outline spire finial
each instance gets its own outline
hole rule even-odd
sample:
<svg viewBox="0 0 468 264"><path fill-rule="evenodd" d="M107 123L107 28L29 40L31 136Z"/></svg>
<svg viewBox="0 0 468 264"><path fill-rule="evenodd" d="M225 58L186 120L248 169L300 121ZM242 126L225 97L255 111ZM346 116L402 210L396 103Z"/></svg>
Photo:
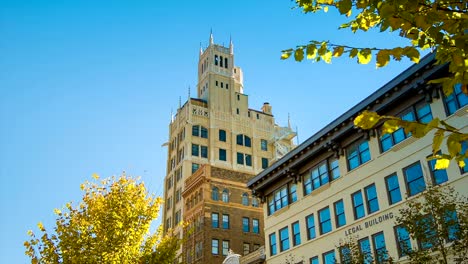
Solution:
<svg viewBox="0 0 468 264"><path fill-rule="evenodd" d="M188 101L190 101L190 84L188 87Z"/></svg>
<svg viewBox="0 0 468 264"><path fill-rule="evenodd" d="M213 37L212 29L210 29L210 45L214 44Z"/></svg>
<svg viewBox="0 0 468 264"><path fill-rule="evenodd" d="M291 129L290 117L290 113L288 113L288 128Z"/></svg>
<svg viewBox="0 0 468 264"><path fill-rule="evenodd" d="M202 43L200 41L200 55L199 53L200 57L203 53Z"/></svg>
<svg viewBox="0 0 468 264"><path fill-rule="evenodd" d="M231 34L230 37L230 47L229 45L230 54L233 55L233 44Z"/></svg>

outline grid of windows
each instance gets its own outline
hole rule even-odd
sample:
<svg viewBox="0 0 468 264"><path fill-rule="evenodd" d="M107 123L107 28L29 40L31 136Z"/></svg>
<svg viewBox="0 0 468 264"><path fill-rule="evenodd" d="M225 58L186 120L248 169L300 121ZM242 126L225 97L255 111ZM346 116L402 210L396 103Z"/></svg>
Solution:
<svg viewBox="0 0 468 264"><path fill-rule="evenodd" d="M461 85L462 84L458 84L454 86L453 93L450 95L444 98L445 103L447 112L448 115L452 115L454 113L459 109L464 106L468 104L468 96L462 92Z"/></svg>
<svg viewBox="0 0 468 264"><path fill-rule="evenodd" d="M247 217L243 217L242 220L242 228L243 232L250 232L250 219Z"/></svg>
<svg viewBox="0 0 468 264"><path fill-rule="evenodd" d="M426 188L425 181L424 183L424 178L421 166L419 162L417 162L404 169L403 170L403 171L405 178L408 194L408 196L412 196L417 194L425 190Z"/></svg>
<svg viewBox="0 0 468 264"><path fill-rule="evenodd" d="M385 241L384 234L383 232L379 232L379 233L372 235L373 244L374 248L375 262L378 263L384 263L388 258L388 256Z"/></svg>
<svg viewBox="0 0 468 264"><path fill-rule="evenodd" d="M288 193L288 185L284 185L271 194L268 198L268 213L271 214L288 205L289 204Z"/></svg>
<svg viewBox="0 0 468 264"><path fill-rule="evenodd" d="M365 210L363 201L362 192L360 191L358 191L352 194L353 209L354 215L355 220L359 219L365 216Z"/></svg>
<svg viewBox="0 0 468 264"><path fill-rule="evenodd" d="M228 160L227 159L226 149L221 149L220 147L219 152L219 160L224 161Z"/></svg>
<svg viewBox="0 0 468 264"><path fill-rule="evenodd" d="M353 144L348 147L346 152L347 154L347 158L348 166L349 170L352 170L365 163L369 161L371 158L368 142L367 140L362 140Z"/></svg>
<svg viewBox="0 0 468 264"><path fill-rule="evenodd" d="M286 227L284 228L279 230L280 244L280 250L281 252L289 249L289 232L288 227Z"/></svg>
<svg viewBox="0 0 468 264"><path fill-rule="evenodd" d="M226 142L226 131L221 129L220 129L218 134L219 138L219 141Z"/></svg>
<svg viewBox="0 0 468 264"><path fill-rule="evenodd" d="M222 216L222 228L225 229L229 229L230 225L230 221L229 216L230 215L224 214Z"/></svg>
<svg viewBox="0 0 468 264"><path fill-rule="evenodd" d="M293 241L293 246L296 246L301 244L300 229L299 222L297 221L293 223L291 229L292 227Z"/></svg>
<svg viewBox="0 0 468 264"><path fill-rule="evenodd" d="M219 214L217 213L212 213L211 216L212 224L212 228L219 228Z"/></svg>
<svg viewBox="0 0 468 264"><path fill-rule="evenodd" d="M448 181L448 177L446 169L437 169L436 171L435 166L436 160L433 159L428 161L428 165L431 171L431 175L432 181L434 185L438 185Z"/></svg>
<svg viewBox="0 0 468 264"><path fill-rule="evenodd" d="M240 135L237 135L236 140L237 145L245 146L247 147L251 147L251 138L248 136L242 134L238 134Z"/></svg>
<svg viewBox="0 0 468 264"><path fill-rule="evenodd" d="M364 188L365 192L366 200L367 205L368 213L369 214L373 213L379 210L379 206L378 201L376 188L374 183Z"/></svg>
<svg viewBox="0 0 468 264"><path fill-rule="evenodd" d="M311 169L309 174L304 177L304 189L305 195L310 194L314 190L340 177L338 162L334 157L333 159L328 159L323 161Z"/></svg>
<svg viewBox="0 0 468 264"><path fill-rule="evenodd" d="M320 234L324 234L329 232L332 231L332 225L331 220L329 207L326 207L318 211L319 222Z"/></svg>
<svg viewBox="0 0 468 264"><path fill-rule="evenodd" d="M208 158L208 150L207 146L200 145L196 144L192 144L192 156L195 156L204 158Z"/></svg>
<svg viewBox="0 0 468 264"><path fill-rule="evenodd" d="M343 200L340 200L334 203L335 218L337 228L342 226L346 224L346 220L344 206Z"/></svg>
<svg viewBox="0 0 468 264"><path fill-rule="evenodd" d="M270 254L272 256L273 256L277 254L276 237L276 233L273 233L269 235Z"/></svg>
<svg viewBox="0 0 468 264"><path fill-rule="evenodd" d="M386 177L385 180L387 191L389 205L391 205L398 202L402 200L402 198L399 185L398 178L396 174L392 174L392 175Z"/></svg>
<svg viewBox="0 0 468 264"><path fill-rule="evenodd" d="M419 103L412 106L403 111L399 116L402 120L409 121L418 121L423 123L427 123L433 119L431 109L429 104L422 102L424 103ZM405 133L404 128L400 128L392 133L388 133L381 136L380 140L381 148L382 152L385 152L394 146L412 135L409 133Z"/></svg>
<svg viewBox="0 0 468 264"><path fill-rule="evenodd" d="M252 219L252 232L258 234L260 233L259 222L259 220L257 219Z"/></svg>
<svg viewBox="0 0 468 264"><path fill-rule="evenodd" d="M311 215L307 216L306 219L307 234L308 240L313 239L316 237L315 223L314 216L312 213Z"/></svg>

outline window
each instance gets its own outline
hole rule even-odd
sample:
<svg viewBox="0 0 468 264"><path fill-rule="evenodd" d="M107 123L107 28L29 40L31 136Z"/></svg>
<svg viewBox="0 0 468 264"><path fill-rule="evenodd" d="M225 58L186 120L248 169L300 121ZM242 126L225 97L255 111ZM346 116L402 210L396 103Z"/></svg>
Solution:
<svg viewBox="0 0 468 264"><path fill-rule="evenodd" d="M341 263L346 264L351 264L353 260L353 255L352 257L351 251L349 247L350 246L340 246L339 249L340 253L340 257Z"/></svg>
<svg viewBox="0 0 468 264"><path fill-rule="evenodd" d="M358 241L359 249L364 258L363 263L367 264L368 263L372 263L372 256L369 238L367 237L364 238Z"/></svg>
<svg viewBox="0 0 468 264"><path fill-rule="evenodd" d="M217 239L212 239L212 254L215 255L219 255L219 240Z"/></svg>
<svg viewBox="0 0 468 264"><path fill-rule="evenodd" d="M428 165L431 171L431 177L434 185L438 185L448 181L448 176L446 170L447 169L440 169L436 170L435 167L436 160L433 159L428 161Z"/></svg>
<svg viewBox="0 0 468 264"><path fill-rule="evenodd" d="M269 214L271 214L288 205L288 187L289 186L285 185L284 186L274 192L268 198L268 202Z"/></svg>
<svg viewBox="0 0 468 264"><path fill-rule="evenodd" d="M243 217L242 220L242 226L243 228L242 227L243 232L250 232L250 219L247 217Z"/></svg>
<svg viewBox="0 0 468 264"><path fill-rule="evenodd" d="M215 81L215 85L218 86L218 81Z"/></svg>
<svg viewBox="0 0 468 264"><path fill-rule="evenodd" d="M214 58L214 62L217 67L219 60L218 55L215 55Z"/></svg>
<svg viewBox="0 0 468 264"><path fill-rule="evenodd" d="M468 97L467 95L463 93L461 87L463 86L460 84L458 84L454 86L453 92L451 95L444 98L445 103L446 107L447 115L451 115L457 111L459 109L464 106L468 104Z"/></svg>
<svg viewBox="0 0 468 264"><path fill-rule="evenodd" d="M208 150L207 146L201 146L197 144L192 144L192 156L197 156L197 157L201 156L203 158L207 158L208 156Z"/></svg>
<svg viewBox="0 0 468 264"><path fill-rule="evenodd" d="M199 145L197 144L192 144L192 156L199 156Z"/></svg>
<svg viewBox="0 0 468 264"><path fill-rule="evenodd" d="M335 218L336 226L337 228L345 225L346 223L346 219L345 215L343 199L338 201L334 203Z"/></svg>
<svg viewBox="0 0 468 264"><path fill-rule="evenodd" d="M230 88L229 87L227 82L226 85L226 89Z"/></svg>
<svg viewBox="0 0 468 264"><path fill-rule="evenodd" d="M242 205L248 206L249 204L249 200L248 195L247 193L243 193L242 196Z"/></svg>
<svg viewBox="0 0 468 264"><path fill-rule="evenodd" d="M279 230L280 242L280 250L281 252L289 249L289 234L288 227L286 227L284 228Z"/></svg>
<svg viewBox="0 0 468 264"><path fill-rule="evenodd" d="M222 201L226 203L229 202L229 191L226 189L224 189L222 193Z"/></svg>
<svg viewBox="0 0 468 264"><path fill-rule="evenodd" d="M229 241L227 241L223 240L222 243L222 254L223 256L227 256L229 251Z"/></svg>
<svg viewBox="0 0 468 264"><path fill-rule="evenodd" d="M255 207L259 207L259 202L257 197L252 197L252 206Z"/></svg>
<svg viewBox="0 0 468 264"><path fill-rule="evenodd" d="M390 205L391 205L398 202L402 200L399 184L397 175L396 174L392 174L392 175L386 177L385 179L389 204Z"/></svg>
<svg viewBox="0 0 468 264"><path fill-rule="evenodd" d="M335 264L335 255L334 250L327 252L322 254L323 262L323 264Z"/></svg>
<svg viewBox="0 0 468 264"><path fill-rule="evenodd" d="M332 226L331 222L330 213L329 207L325 207L318 212L319 220L320 234L324 234L329 232L332 230Z"/></svg>
<svg viewBox="0 0 468 264"><path fill-rule="evenodd" d="M192 136L200 137L204 138L208 138L208 129L205 127L198 125L193 125L192 128Z"/></svg>
<svg viewBox="0 0 468 264"><path fill-rule="evenodd" d="M459 231L460 228L456 211L448 210L446 211L445 212L445 216L444 216L446 224L448 225L447 229L448 233L447 238L448 241L452 241L457 239L457 234L460 230Z"/></svg>
<svg viewBox="0 0 468 264"><path fill-rule="evenodd" d="M368 215L375 212L379 210L379 206L378 201L376 188L374 183L364 188L366 199Z"/></svg>
<svg viewBox="0 0 468 264"><path fill-rule="evenodd" d="M174 225L180 224L179 223L181 220L181 210L178 210L175 215L174 221Z"/></svg>
<svg viewBox="0 0 468 264"><path fill-rule="evenodd" d="M296 202L297 200L297 184L293 183L289 184L289 199L290 203Z"/></svg>
<svg viewBox="0 0 468 264"><path fill-rule="evenodd" d="M304 188L305 196L309 194L314 190L315 190L331 181L335 180L335 179L339 178L340 174L339 173L338 160L334 158L330 159L327 159L317 165L311 169L309 174L304 177Z"/></svg>
<svg viewBox="0 0 468 264"><path fill-rule="evenodd" d="M178 188L176 191L176 203L180 201L182 197L181 194L181 188Z"/></svg>
<svg viewBox="0 0 468 264"><path fill-rule="evenodd" d="M359 219L365 216L365 211L362 194L361 191L358 191L352 194L353 207L354 215L355 220Z"/></svg>
<svg viewBox="0 0 468 264"><path fill-rule="evenodd" d="M236 112L239 116L240 112L239 108L236 108Z"/></svg>
<svg viewBox="0 0 468 264"><path fill-rule="evenodd" d="M229 229L230 225L229 216L230 215L224 214L222 216L222 225L223 229Z"/></svg>
<svg viewBox="0 0 468 264"><path fill-rule="evenodd" d="M310 264L319 264L319 261L318 256L317 256L310 258Z"/></svg>
<svg viewBox="0 0 468 264"><path fill-rule="evenodd" d="M277 254L276 239L276 235L277 234L273 233L269 235L270 251L270 255L273 256Z"/></svg>
<svg viewBox="0 0 468 264"><path fill-rule="evenodd" d="M221 88L225 88L223 86L223 82L221 82Z"/></svg>
<svg viewBox="0 0 468 264"><path fill-rule="evenodd" d="M248 166L252 166L252 156L249 154L245 154L245 165Z"/></svg>
<svg viewBox="0 0 468 264"><path fill-rule="evenodd" d="M268 150L268 144L267 140L263 139L262 138L260 142L261 150L266 151Z"/></svg>
<svg viewBox="0 0 468 264"><path fill-rule="evenodd" d="M211 216L212 224L212 228L219 228L219 214L217 213L212 213Z"/></svg>
<svg viewBox="0 0 468 264"><path fill-rule="evenodd" d="M301 244L300 229L299 222L297 221L293 223L291 229L292 227L293 239L293 246L296 246Z"/></svg>
<svg viewBox="0 0 468 264"><path fill-rule="evenodd" d="M224 161L228 160L227 159L226 155L226 151L225 149L221 149L220 147L219 152L219 160Z"/></svg>
<svg viewBox="0 0 468 264"><path fill-rule="evenodd" d="M268 166L269 161L268 160L267 158L263 158L263 156L261 160L262 164L262 169L266 169Z"/></svg>
<svg viewBox="0 0 468 264"><path fill-rule="evenodd" d="M258 231L260 230L259 227L259 220L257 219L252 219L252 232L257 234L261 233Z"/></svg>
<svg viewBox="0 0 468 264"><path fill-rule="evenodd" d="M375 262L378 263L384 263L388 258L385 242L384 234L383 232L379 232L379 233L372 235L373 244L374 248Z"/></svg>
<svg viewBox="0 0 468 264"><path fill-rule="evenodd" d="M308 240L313 239L316 237L315 224L314 215L312 214L308 216L307 215L306 220L307 234Z"/></svg>
<svg viewBox="0 0 468 264"><path fill-rule="evenodd" d="M237 153L237 164L241 165L252 166L252 156L250 154L246 154L238 152Z"/></svg>
<svg viewBox="0 0 468 264"><path fill-rule="evenodd" d="M399 253L399 257L406 256L411 249L410 235L406 228L402 226L395 226L394 228L397 245L398 253Z"/></svg>
<svg viewBox="0 0 468 264"><path fill-rule="evenodd" d="M236 139L237 145L243 145L241 146L251 147L251 138L245 135L241 134L237 135Z"/></svg>
<svg viewBox="0 0 468 264"><path fill-rule="evenodd" d="M224 62L226 62L224 64L225 68L228 68L228 58L224 58Z"/></svg>
<svg viewBox="0 0 468 264"><path fill-rule="evenodd" d="M404 169L403 170L403 171L405 178L407 188L408 196L412 196L417 194L425 190L426 186L424 181L424 177L422 171L421 166L419 162L417 162Z"/></svg>
<svg viewBox="0 0 468 264"><path fill-rule="evenodd" d="M219 131L219 141L226 142L226 131L221 129Z"/></svg>
<svg viewBox="0 0 468 264"><path fill-rule="evenodd" d="M347 156L348 166L349 170L352 170L363 164L367 162L371 159L370 150L369 151L368 141L364 140L362 140L358 142L353 144L347 148Z"/></svg>
<svg viewBox="0 0 468 264"><path fill-rule="evenodd" d="M219 192L219 189L217 187L213 187L212 190L212 200L217 201L219 200L218 196Z"/></svg>
<svg viewBox="0 0 468 264"><path fill-rule="evenodd" d="M434 219L432 215L427 215L422 219L418 221L418 225L424 230L424 234L418 241L420 249L424 250L432 248L434 246L434 242L437 241L436 226L435 220Z"/></svg>
<svg viewBox="0 0 468 264"><path fill-rule="evenodd" d="M425 102L423 102L414 105L406 109L398 115L402 120L409 121L418 121L423 123L427 123L433 119L431 111L430 105ZM400 127L400 128L393 132L389 134L390 133L385 134L380 137L380 143L382 152L385 152L394 146L412 135L405 133L404 129Z"/></svg>
<svg viewBox="0 0 468 264"><path fill-rule="evenodd" d="M198 170L200 166L200 164L194 163L192 163L192 174Z"/></svg>
<svg viewBox="0 0 468 264"><path fill-rule="evenodd" d="M173 178L174 177L170 176L169 177L167 180L167 189L171 189L173 185Z"/></svg>
<svg viewBox="0 0 468 264"><path fill-rule="evenodd" d="M239 152L237 152L237 164L243 165L244 163L244 154Z"/></svg>
<svg viewBox="0 0 468 264"><path fill-rule="evenodd" d="M243 254L244 256L250 253L250 244L248 243L243 243Z"/></svg>
<svg viewBox="0 0 468 264"><path fill-rule="evenodd" d="M220 56L220 67L223 67L223 56Z"/></svg>
<svg viewBox="0 0 468 264"><path fill-rule="evenodd" d="M208 158L208 150L207 146L200 146L201 148L201 157L204 158Z"/></svg>

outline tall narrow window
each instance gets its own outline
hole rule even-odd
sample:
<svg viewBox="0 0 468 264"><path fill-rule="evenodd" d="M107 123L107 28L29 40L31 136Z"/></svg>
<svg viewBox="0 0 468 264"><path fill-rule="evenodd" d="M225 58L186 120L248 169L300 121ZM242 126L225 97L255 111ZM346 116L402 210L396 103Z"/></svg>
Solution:
<svg viewBox="0 0 468 264"><path fill-rule="evenodd" d="M310 264L319 264L319 260L318 256L313 256L315 257L310 258Z"/></svg>
<svg viewBox="0 0 468 264"><path fill-rule="evenodd" d="M252 219L252 232L258 234L260 233L259 224L259 220L257 219Z"/></svg>
<svg viewBox="0 0 468 264"><path fill-rule="evenodd" d="M259 203L258 198L254 197L252 197L252 206L255 207L259 207Z"/></svg>
<svg viewBox="0 0 468 264"><path fill-rule="evenodd" d="M226 149L221 149L220 147L219 152L219 160L221 161L225 161L227 160L226 153Z"/></svg>
<svg viewBox="0 0 468 264"><path fill-rule="evenodd" d="M223 229L228 229L230 228L230 224L229 215L225 214L223 214L222 217L222 225Z"/></svg>
<svg viewBox="0 0 468 264"><path fill-rule="evenodd" d="M464 106L468 104L468 96L462 92L462 88L461 90L462 85L457 83L454 87L452 94L446 97L445 98L445 102L447 113L447 115L451 115L457 111L459 109Z"/></svg>
<svg viewBox="0 0 468 264"><path fill-rule="evenodd" d="M431 171L431 177L434 185L438 185L448 181L448 177L446 169L437 169L436 171L435 166L436 160L433 159L428 161L428 165Z"/></svg>
<svg viewBox="0 0 468 264"><path fill-rule="evenodd" d="M306 220L307 234L308 240L313 239L316 237L315 224L314 215L312 214L308 216L307 215Z"/></svg>
<svg viewBox="0 0 468 264"><path fill-rule="evenodd" d="M281 252L289 249L289 234L288 227L286 227L284 228L279 230L280 242L280 250Z"/></svg>
<svg viewBox="0 0 468 264"><path fill-rule="evenodd" d="M237 164L243 165L244 163L244 154L239 152L237 152Z"/></svg>
<svg viewBox="0 0 468 264"><path fill-rule="evenodd" d="M421 166L419 162L417 162L404 169L403 170L407 187L408 195L408 196L412 196L417 194L425 190L427 188L426 187L422 170Z"/></svg>
<svg viewBox="0 0 468 264"><path fill-rule="evenodd" d="M388 256L385 241L384 234L383 232L379 232L379 233L372 235L372 237L374 248L375 262L378 263L384 263L388 258Z"/></svg>
<svg viewBox="0 0 468 264"><path fill-rule="evenodd" d="M247 193L243 193L242 196L242 205L247 206L249 205L249 198Z"/></svg>
<svg viewBox="0 0 468 264"><path fill-rule="evenodd" d="M359 240L358 243L360 251L363 256L364 260L363 263L368 264L372 263L372 256L369 238L367 237L364 238Z"/></svg>
<svg viewBox="0 0 468 264"><path fill-rule="evenodd" d="M268 144L267 140L263 139L261 139L260 146L261 146L261 150L266 151L268 150Z"/></svg>
<svg viewBox="0 0 468 264"><path fill-rule="evenodd" d="M219 255L219 240L217 239L212 239L212 254L215 255Z"/></svg>
<svg viewBox="0 0 468 264"><path fill-rule="evenodd" d="M199 169L200 165L201 164L193 163L192 164L192 175L194 173Z"/></svg>
<svg viewBox="0 0 468 264"><path fill-rule="evenodd" d="M277 254L276 237L276 233L273 233L269 235L270 249L270 255L273 256Z"/></svg>
<svg viewBox="0 0 468 264"><path fill-rule="evenodd" d="M208 158L208 150L207 146L200 146L201 152L201 157L204 158Z"/></svg>
<svg viewBox="0 0 468 264"><path fill-rule="evenodd" d="M343 200L340 200L334 203L335 218L336 226L337 228L342 226L346 224L346 220L344 206Z"/></svg>
<svg viewBox="0 0 468 264"><path fill-rule="evenodd" d="M329 232L333 229L332 228L330 213L329 207L325 207L327 208L324 208L318 212L320 228L320 234L324 234Z"/></svg>
<svg viewBox="0 0 468 264"><path fill-rule="evenodd" d="M371 158L370 152L367 140L363 140L356 143L355 143L347 148L347 154L348 166L349 170L352 170L365 163L369 161Z"/></svg>
<svg viewBox="0 0 468 264"><path fill-rule="evenodd" d="M201 155L199 153L199 145L197 144L192 144L192 156L197 156Z"/></svg>
<svg viewBox="0 0 468 264"><path fill-rule="evenodd" d="M352 194L353 207L354 215L355 220L359 219L365 216L365 211L362 194L361 191L358 191Z"/></svg>
<svg viewBox="0 0 468 264"><path fill-rule="evenodd" d="M200 134L200 126L198 125L193 125L192 128L192 136L197 136L197 138Z"/></svg>
<svg viewBox="0 0 468 264"><path fill-rule="evenodd" d="M208 138L208 129L202 126L201 127L201 135L199 135L203 138Z"/></svg>
<svg viewBox="0 0 468 264"><path fill-rule="evenodd" d="M215 55L214 58L214 63L217 67L218 64L218 60L219 61L218 55Z"/></svg>
<svg viewBox="0 0 468 264"><path fill-rule="evenodd" d="M245 154L245 165L248 166L252 166L252 156L249 154Z"/></svg>
<svg viewBox="0 0 468 264"><path fill-rule="evenodd" d="M219 141L226 142L226 131L221 129L219 131Z"/></svg>
<svg viewBox="0 0 468 264"><path fill-rule="evenodd" d="M334 264L336 263L335 254L334 250L333 250L322 254L323 262L323 264Z"/></svg>
<svg viewBox="0 0 468 264"><path fill-rule="evenodd" d="M229 252L229 241L223 240L222 245L222 252L223 256L227 256Z"/></svg>
<svg viewBox="0 0 468 264"><path fill-rule="evenodd" d="M217 187L213 187L212 190L212 200L217 201L219 200L218 196L219 192L219 189Z"/></svg>
<svg viewBox="0 0 468 264"><path fill-rule="evenodd" d="M379 206L378 201L376 188L374 183L364 188L365 191L368 213L369 214L373 213L379 210Z"/></svg>
<svg viewBox="0 0 468 264"><path fill-rule="evenodd" d="M266 169L268 166L268 160L269 159L265 158L262 157L261 161L262 159L262 169Z"/></svg>
<svg viewBox="0 0 468 264"><path fill-rule="evenodd" d="M243 217L242 220L242 226L243 228L242 227L243 232L250 232L250 219L247 217Z"/></svg>
<svg viewBox="0 0 468 264"><path fill-rule="evenodd" d="M297 200L297 184L293 183L290 183L289 186L289 202L292 203L296 202Z"/></svg>
<svg viewBox="0 0 468 264"><path fill-rule="evenodd" d="M401 226L395 226L394 228L397 245L398 252L400 257L405 256L407 255L410 250L411 252L411 246L410 237L409 233L405 227Z"/></svg>
<svg viewBox="0 0 468 264"><path fill-rule="evenodd" d="M219 214L217 213L213 213L211 214L212 226L214 228L219 228Z"/></svg>
<svg viewBox="0 0 468 264"><path fill-rule="evenodd" d="M291 227L292 228L293 238L293 246L296 246L301 244L300 229L299 222L297 221L293 223Z"/></svg>
<svg viewBox="0 0 468 264"><path fill-rule="evenodd" d="M223 56L220 56L220 67L223 67Z"/></svg>
<svg viewBox="0 0 468 264"><path fill-rule="evenodd" d="M225 58L224 60L224 64L225 68L228 68L228 58Z"/></svg>
<svg viewBox="0 0 468 264"><path fill-rule="evenodd" d="M222 193L222 201L226 203L229 202L229 191L226 189L224 189Z"/></svg>
<svg viewBox="0 0 468 264"><path fill-rule="evenodd" d="M386 177L385 180L387 191L389 205L391 205L398 202L402 200L402 198L399 185L398 178L396 174L392 174L392 175Z"/></svg>

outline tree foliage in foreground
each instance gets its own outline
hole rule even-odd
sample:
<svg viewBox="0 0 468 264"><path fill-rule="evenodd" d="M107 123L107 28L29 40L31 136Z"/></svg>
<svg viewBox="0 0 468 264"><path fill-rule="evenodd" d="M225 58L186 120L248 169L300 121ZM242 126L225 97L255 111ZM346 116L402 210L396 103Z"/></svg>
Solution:
<svg viewBox="0 0 468 264"><path fill-rule="evenodd" d="M438 65L448 64L449 76L431 81L429 83L441 83L445 96L452 94L454 85L461 85L461 91L468 96L468 1L464 0L322 0L295 0L296 5L305 13L328 12L329 7L335 9L342 15L349 17L349 21L341 25L339 29L349 29L353 32L378 29L382 32L394 32L409 41L408 45L403 47L380 48L374 47L354 47L347 44L313 40L306 44L282 51L281 59L289 59L293 54L296 61L301 61L305 58L330 63L333 57L349 56L351 58L357 58L357 62L361 64L368 64L375 55L377 67L385 67L392 59L398 61L405 57L418 64L420 58L420 50L430 49L436 52L435 58ZM461 153L461 142L468 139L468 135L460 132L455 128L440 120L435 120L427 125L416 122L403 121L393 117L379 117L374 113L365 112L356 118L355 123L358 127L371 129L366 124L370 117L372 121L385 119L384 130L393 131L401 127L410 132L416 137L421 137L433 129L436 131L433 141L433 157L438 160L437 168L446 168L449 164L450 160L454 159L461 165L468 156L467 152ZM449 152L444 154L438 154L442 140L447 135L447 145Z"/></svg>
<svg viewBox="0 0 468 264"><path fill-rule="evenodd" d="M150 232L150 227L154 220L158 217L160 206L163 202L161 198L148 193L143 183L124 174L119 177L113 177L99 181L97 175L93 176L97 182L86 182L80 186L85 193L81 202L75 206L71 203L67 203L64 209L55 209L54 211L57 216L56 225L53 231L46 230L42 223L37 224L42 235L36 236L32 231L28 231L30 239L24 243L27 255L31 258L32 263L172 263L179 245L178 239L174 236L163 236L161 227L155 232Z"/></svg>
<svg viewBox="0 0 468 264"><path fill-rule="evenodd" d="M399 211L400 215L396 219L397 224L403 226L409 233L412 239L418 241L419 247L403 247L402 250L404 254L409 256L411 263L468 263L468 202L467 198L460 195L450 187L430 187L419 197L414 199L410 199L405 207Z"/></svg>

